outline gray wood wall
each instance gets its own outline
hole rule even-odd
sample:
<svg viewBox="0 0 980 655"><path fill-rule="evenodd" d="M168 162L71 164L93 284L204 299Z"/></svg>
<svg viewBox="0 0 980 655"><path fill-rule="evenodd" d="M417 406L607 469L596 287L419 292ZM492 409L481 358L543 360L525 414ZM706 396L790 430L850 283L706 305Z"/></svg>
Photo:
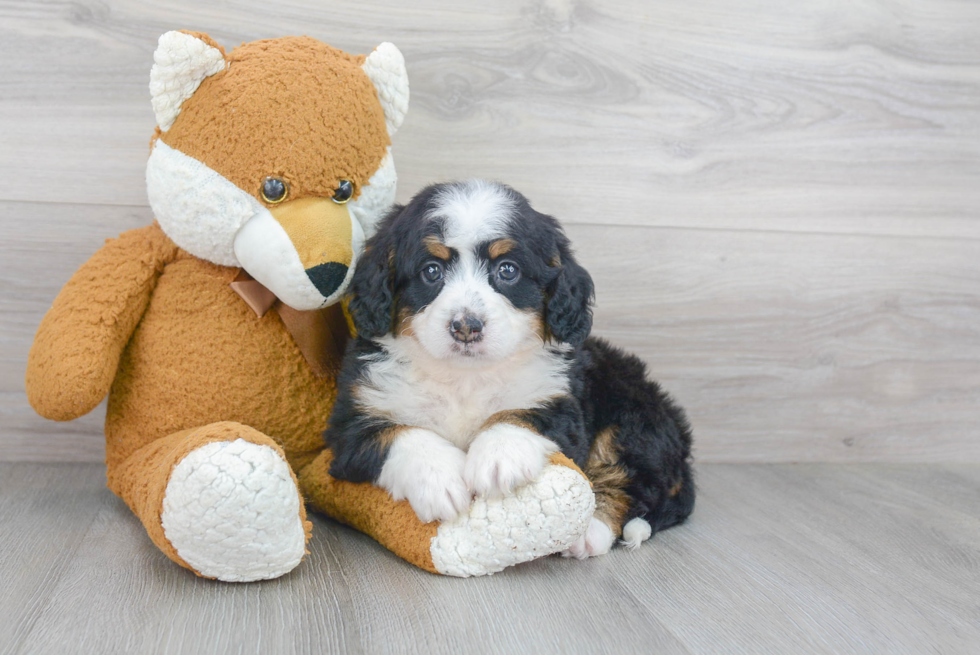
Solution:
<svg viewBox="0 0 980 655"><path fill-rule="evenodd" d="M785 1L674 0L443 2L314 1L264 2L0 1L0 460L100 460L102 410L71 424L53 424L36 417L25 402L22 370L35 327L60 287L106 237L150 221L142 175L154 121L146 88L156 38L169 28L204 30L225 45L289 34L308 34L352 52L369 52L380 40L394 41L406 56L412 84L411 112L394 142L402 200L428 182L473 176L497 178L525 192L540 209L562 218L597 284L596 332L640 353L693 417L700 461L980 461L980 2L944 0Z"/></svg>

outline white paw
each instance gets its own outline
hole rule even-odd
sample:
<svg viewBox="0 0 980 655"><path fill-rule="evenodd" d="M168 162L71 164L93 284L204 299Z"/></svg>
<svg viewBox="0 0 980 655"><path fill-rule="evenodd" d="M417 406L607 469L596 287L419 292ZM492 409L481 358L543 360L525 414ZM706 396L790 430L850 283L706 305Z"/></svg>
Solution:
<svg viewBox="0 0 980 655"><path fill-rule="evenodd" d="M472 497L462 478L465 455L460 449L434 433L423 429L410 429L400 433L390 447L387 458L377 481L377 485L387 490L395 500L407 499L420 520L424 522L451 520L469 507Z"/></svg>
<svg viewBox="0 0 980 655"><path fill-rule="evenodd" d="M566 550L562 553L562 557L571 557L582 560L592 557L607 554L610 550L615 539L611 529L601 520L592 518L588 528L584 534Z"/></svg>
<svg viewBox="0 0 980 655"><path fill-rule="evenodd" d="M504 495L536 478L546 463L550 455L559 449L554 442L528 429L507 423L499 423L478 435L471 444L467 454L463 477L470 490L480 496L494 497Z"/></svg>
<svg viewBox="0 0 980 655"><path fill-rule="evenodd" d="M287 463L272 448L237 439L231 442L213 442L191 452L174 467L166 489L161 520L165 535L182 559L202 575L225 581L248 581L276 578L295 568L304 556L306 539L300 512L300 497Z"/></svg>

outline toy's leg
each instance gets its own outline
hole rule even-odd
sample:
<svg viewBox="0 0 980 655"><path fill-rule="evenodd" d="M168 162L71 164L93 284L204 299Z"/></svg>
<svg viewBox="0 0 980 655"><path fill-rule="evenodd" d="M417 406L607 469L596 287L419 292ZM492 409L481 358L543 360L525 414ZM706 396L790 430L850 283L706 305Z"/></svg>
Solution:
<svg viewBox="0 0 980 655"><path fill-rule="evenodd" d="M589 482L574 464L561 454L555 454L536 480L502 499L475 499L468 512L449 522L423 524L406 500L394 502L388 492L369 483L357 484L334 479L328 474L332 453L326 451L300 472L300 481L304 494L314 508L369 535L401 558L430 572L463 577L491 574L513 565L565 550L586 531L596 503Z"/></svg>
<svg viewBox="0 0 980 655"><path fill-rule="evenodd" d="M109 486L138 515L152 540L169 558L203 576L228 581L248 581L278 577L293 569L302 559L311 527L298 489L296 478L284 457L283 451L271 438L250 427L235 422L221 422L175 433L146 445L109 471Z"/></svg>

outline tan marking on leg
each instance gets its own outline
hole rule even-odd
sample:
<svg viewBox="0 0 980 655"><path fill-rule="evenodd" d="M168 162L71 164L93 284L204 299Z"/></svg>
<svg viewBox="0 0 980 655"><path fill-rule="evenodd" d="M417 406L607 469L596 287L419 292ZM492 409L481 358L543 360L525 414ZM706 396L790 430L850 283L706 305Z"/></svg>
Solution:
<svg viewBox="0 0 980 655"><path fill-rule="evenodd" d="M683 482L679 481L669 489L668 494L670 497L674 497L679 494L683 487Z"/></svg>
<svg viewBox="0 0 980 655"><path fill-rule="evenodd" d="M491 259L495 259L509 252L515 248L517 244L514 240L507 238L492 242L489 247L488 252Z"/></svg>
<svg viewBox="0 0 980 655"><path fill-rule="evenodd" d="M449 248L439 241L437 237L433 235L429 235L422 240L429 253L438 258L443 260L447 260L451 257L451 252Z"/></svg>
<svg viewBox="0 0 980 655"><path fill-rule="evenodd" d="M538 432L529 420L527 416L527 410L504 410L491 415L483 424L477 432L482 432L499 423L506 423L527 429L533 432L538 433Z"/></svg>
<svg viewBox="0 0 980 655"><path fill-rule="evenodd" d="M595 517L608 525L617 539L621 536L625 516L629 509L631 500L625 489L629 482L625 467L621 464L619 448L615 440L616 428L606 428L595 437L584 471L592 484L596 500Z"/></svg>
<svg viewBox="0 0 980 655"><path fill-rule="evenodd" d="M380 431L375 437L376 441L381 449L385 449L389 447L401 433L407 430L416 429L412 426L401 425L397 425Z"/></svg>

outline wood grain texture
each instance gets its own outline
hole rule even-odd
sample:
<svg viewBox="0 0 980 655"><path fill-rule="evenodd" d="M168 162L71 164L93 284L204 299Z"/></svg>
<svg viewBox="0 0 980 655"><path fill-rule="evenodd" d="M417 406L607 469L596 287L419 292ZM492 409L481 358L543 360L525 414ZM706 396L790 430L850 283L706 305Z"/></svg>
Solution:
<svg viewBox="0 0 980 655"><path fill-rule="evenodd" d="M0 600L0 652L7 653L36 627L35 622L48 603L94 519L107 504L113 504L111 494L106 494L104 473L98 465L59 464L42 467L31 465L0 465L0 569L4 571L3 588Z"/></svg>
<svg viewBox="0 0 980 655"><path fill-rule="evenodd" d="M613 226L570 225L567 230L597 285L596 333L644 357L654 375L687 407L695 427L697 457L701 461L980 461L980 441L977 437L980 392L980 241L876 236ZM57 425L36 417L25 402L22 366L36 326L61 284L117 224L131 228L151 219L147 208L51 204L46 219L53 236L33 243L11 229L1 233L12 254L0 263L0 277L11 291L1 300L8 331L0 371L5 382L0 400L5 428L0 437L6 460L103 460L101 425L104 408L79 421ZM0 211L27 221L36 207L33 203L0 203ZM50 251L42 258L35 254L43 246Z"/></svg>
<svg viewBox="0 0 980 655"><path fill-rule="evenodd" d="M13 203L0 201L0 299L0 461L104 461L104 438L102 434L105 411L105 401L88 416L68 423L56 423L39 418L27 403L24 382L27 355L38 325L63 284L107 239L125 230L143 226L153 221L149 207L78 205L58 203Z"/></svg>
<svg viewBox="0 0 980 655"><path fill-rule="evenodd" d="M157 6L131 2L7 2L0 3L0 57L5 61L0 102L4 154L0 172L18 175L18 184L0 190L0 199L144 204L142 168L153 123L146 87L154 42L162 31L189 26L209 33L226 45L292 33L306 33L353 52L366 52L385 39L404 50L412 79L412 108L396 144L404 197L434 179L472 175L499 178L523 188L539 201L552 198L568 220L642 224L977 236L980 160L980 5L962 1L860 0L843 8L830 0L798 7L774 0L641 3L636 0L589 2L508 0L500 3L377 2L284 2L272 13L253 0L212 4L184 1Z"/></svg>
<svg viewBox="0 0 980 655"><path fill-rule="evenodd" d="M699 505L688 524L661 534L632 553L620 549L587 563L548 557L488 578L461 580L430 575L403 563L366 537L316 516L310 556L296 571L276 581L239 585L202 580L167 561L149 542L135 518L104 488L101 467L93 464L54 465L0 464L0 574L6 582L2 608L10 629L0 629L0 652L270 653L275 652L430 653L646 652L669 653L825 653L829 652L968 653L980 640L980 512L980 469L975 465L705 465L699 471Z"/></svg>
<svg viewBox="0 0 980 655"><path fill-rule="evenodd" d="M153 121L146 85L156 39L164 30L188 27L208 32L225 45L302 32L353 52L367 52L384 39L396 43L406 55L412 86L411 109L394 143L402 201L431 181L470 176L497 178L523 190L539 208L562 218L598 285L597 331L641 354L692 414L701 461L980 461L980 366L978 256L980 233L980 4L954 0L861 0L843 5L825 0L798 6L774 0L681 2L522 0L476 3L287 0L273 12L255 0L210 3L185 0L158 5L124 0L0 1L0 340L0 460L101 460L98 413L73 424L53 425L36 418L23 400L23 366L34 328L62 284L105 238L147 222L144 167Z"/></svg>
<svg viewBox="0 0 980 655"><path fill-rule="evenodd" d="M656 377L687 407L694 425L697 457L704 461L980 461L980 241L772 232L573 226L568 230L597 281L596 333L643 356Z"/></svg>

